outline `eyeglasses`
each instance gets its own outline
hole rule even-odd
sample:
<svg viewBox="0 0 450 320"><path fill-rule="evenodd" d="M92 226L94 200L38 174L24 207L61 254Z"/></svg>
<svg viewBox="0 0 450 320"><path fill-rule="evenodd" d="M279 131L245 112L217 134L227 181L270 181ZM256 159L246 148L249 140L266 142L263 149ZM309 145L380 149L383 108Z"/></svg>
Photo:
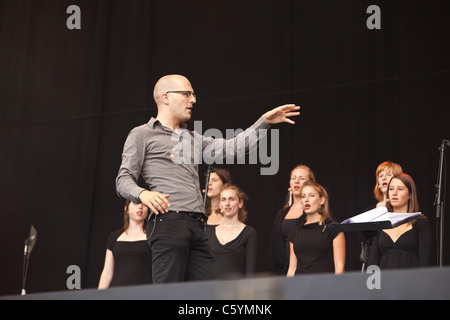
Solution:
<svg viewBox="0 0 450 320"><path fill-rule="evenodd" d="M196 98L196 94L194 92L190 91L167 91L166 94L169 93L180 93L186 95L188 97L190 97L193 96L195 100Z"/></svg>

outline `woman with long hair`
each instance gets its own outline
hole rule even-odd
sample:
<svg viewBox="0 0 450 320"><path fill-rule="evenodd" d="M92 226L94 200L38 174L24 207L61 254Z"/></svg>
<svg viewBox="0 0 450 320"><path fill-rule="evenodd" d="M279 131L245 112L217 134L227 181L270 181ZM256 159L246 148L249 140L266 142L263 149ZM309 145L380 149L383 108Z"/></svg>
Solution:
<svg viewBox="0 0 450 320"><path fill-rule="evenodd" d="M394 228L382 230L374 240L370 253L369 264L377 265L382 269L412 268L429 266L430 260L431 238L431 229L427 218L423 215L417 218ZM388 186L387 208L389 212L398 213L412 213L420 211L415 182L408 174L403 173L393 177Z"/></svg>
<svg viewBox="0 0 450 320"><path fill-rule="evenodd" d="M219 198L220 192L222 188L225 184L231 184L232 182L231 175L227 169L219 168L213 168L212 172L211 172L209 181L208 190L206 202L205 209L206 215L208 216L207 225L217 225L221 223L223 219L223 215L219 208Z"/></svg>
<svg viewBox="0 0 450 320"><path fill-rule="evenodd" d="M140 205L127 200L124 209L124 226L119 230L111 233L108 240L104 266L99 282L98 289L106 289L112 286L137 285L139 284L152 283L152 257L150 248L147 242L146 230L149 213L149 208L141 203Z"/></svg>
<svg viewBox="0 0 450 320"><path fill-rule="evenodd" d="M328 195L325 189L320 185L313 181L306 181L301 190L301 197L305 218L302 223L289 233L290 247L290 258L287 276L292 277L297 274L312 273L329 273L333 272L337 274L343 273L345 268L345 237L343 233L322 232L322 225L327 224L332 222L328 201Z"/></svg>
<svg viewBox="0 0 450 320"><path fill-rule="evenodd" d="M289 245L288 235L297 225L301 223L304 218L300 192L304 182L311 180L315 182L315 177L313 172L307 165L299 164L290 171L288 193L283 208L278 211L275 217L270 242L270 247L268 253L268 259L271 271L277 275L286 275L289 265L290 248Z"/></svg>

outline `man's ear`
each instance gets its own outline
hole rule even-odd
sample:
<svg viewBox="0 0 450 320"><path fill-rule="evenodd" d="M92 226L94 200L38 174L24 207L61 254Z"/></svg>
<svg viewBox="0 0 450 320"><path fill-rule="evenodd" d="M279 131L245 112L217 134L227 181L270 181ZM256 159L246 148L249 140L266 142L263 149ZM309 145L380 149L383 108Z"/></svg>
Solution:
<svg viewBox="0 0 450 320"><path fill-rule="evenodd" d="M168 105L169 105L170 101L169 97L167 93L163 93L161 96L161 100L163 104Z"/></svg>

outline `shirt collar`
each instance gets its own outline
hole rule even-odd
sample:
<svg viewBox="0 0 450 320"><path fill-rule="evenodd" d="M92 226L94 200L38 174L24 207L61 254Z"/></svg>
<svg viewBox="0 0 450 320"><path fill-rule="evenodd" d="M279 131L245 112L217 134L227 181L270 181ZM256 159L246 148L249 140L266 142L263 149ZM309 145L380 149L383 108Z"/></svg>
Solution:
<svg viewBox="0 0 450 320"><path fill-rule="evenodd" d="M162 125L160 121L153 117L152 116L148 123L148 126L149 124L150 128L155 129L156 124L157 125L162 126ZM181 128L186 129L187 127L186 123L182 123L180 127Z"/></svg>

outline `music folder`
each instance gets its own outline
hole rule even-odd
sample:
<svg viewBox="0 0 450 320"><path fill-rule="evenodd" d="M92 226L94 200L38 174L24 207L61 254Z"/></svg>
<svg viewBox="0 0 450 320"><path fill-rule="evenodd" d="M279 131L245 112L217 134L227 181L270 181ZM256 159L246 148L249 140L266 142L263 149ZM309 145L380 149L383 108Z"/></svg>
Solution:
<svg viewBox="0 0 450 320"><path fill-rule="evenodd" d="M378 207L345 220L341 223L333 223L322 226L322 232L345 232L368 231L373 231L385 229L391 229L421 216L421 212L409 213L396 213L388 212L387 207Z"/></svg>

